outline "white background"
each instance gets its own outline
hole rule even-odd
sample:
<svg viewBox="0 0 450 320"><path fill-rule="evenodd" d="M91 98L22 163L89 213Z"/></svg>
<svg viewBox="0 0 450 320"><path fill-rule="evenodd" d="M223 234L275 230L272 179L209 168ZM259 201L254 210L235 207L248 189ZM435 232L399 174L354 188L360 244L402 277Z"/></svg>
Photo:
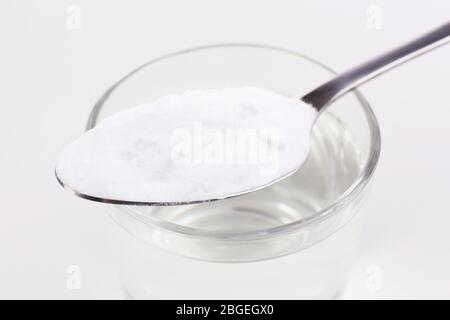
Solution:
<svg viewBox="0 0 450 320"><path fill-rule="evenodd" d="M108 245L108 232L115 227L99 204L76 198L59 188L53 174L55 159L63 146L82 133L89 111L102 92L117 79L136 66L162 54L193 46L223 42L253 42L280 46L307 54L340 71L371 56L424 32L450 19L450 4L449 0L369 1L365 0L327 1L210 1L69 1L3 1L0 5L0 198L0 298L123 298L114 261L114 248ZM397 69L363 86L362 91L372 105L380 123L382 134L382 155L370 196L363 210L367 213L360 249L349 284L342 297L350 299L383 298L450 298L450 125L450 44ZM81 267L82 283L80 290L68 290L66 269L70 264ZM68 29L66 10L72 4L82 9L80 29ZM381 29L372 29L367 26L369 5L376 5L380 9ZM374 285L374 277L380 281Z"/></svg>

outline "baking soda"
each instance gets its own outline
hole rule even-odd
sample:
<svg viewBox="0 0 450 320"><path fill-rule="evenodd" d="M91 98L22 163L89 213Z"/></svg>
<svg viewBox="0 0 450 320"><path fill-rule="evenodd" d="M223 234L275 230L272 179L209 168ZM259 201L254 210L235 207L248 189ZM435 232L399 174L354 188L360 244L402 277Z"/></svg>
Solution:
<svg viewBox="0 0 450 320"><path fill-rule="evenodd" d="M193 90L167 96L118 113L105 119L65 148L57 162L56 175L69 188L82 194L105 199L139 202L187 202L221 198L265 186L297 170L307 158L310 146L310 132L317 115L314 109L297 98L288 97L265 89L245 87L216 90Z"/></svg>

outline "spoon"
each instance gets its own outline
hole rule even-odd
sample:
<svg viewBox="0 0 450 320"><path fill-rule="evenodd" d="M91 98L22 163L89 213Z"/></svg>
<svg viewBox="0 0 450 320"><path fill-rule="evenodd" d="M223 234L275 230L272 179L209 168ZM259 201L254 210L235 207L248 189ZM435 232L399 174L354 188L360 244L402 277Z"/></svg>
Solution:
<svg viewBox="0 0 450 320"><path fill-rule="evenodd" d="M308 104L316 110L316 120L334 100L358 86L395 67L443 44L450 40L450 21L440 27L399 47L398 47L340 74L334 78L318 87L300 98L302 102ZM294 174L302 167L303 163L299 163L299 166L292 171L264 185L233 194L225 195L216 198L191 201L138 202L126 200L110 199L101 198L79 192L65 184L56 173L57 180L62 186L81 198L100 202L125 205L144 205L163 206L199 203L225 199L246 194L269 186Z"/></svg>
<svg viewBox="0 0 450 320"><path fill-rule="evenodd" d="M425 34L401 46L391 50L336 76L336 77L313 90L301 98L302 101L314 107L317 111L321 111L334 100L343 94L387 71L401 64L433 49L449 41L450 31L450 21L440 27Z"/></svg>

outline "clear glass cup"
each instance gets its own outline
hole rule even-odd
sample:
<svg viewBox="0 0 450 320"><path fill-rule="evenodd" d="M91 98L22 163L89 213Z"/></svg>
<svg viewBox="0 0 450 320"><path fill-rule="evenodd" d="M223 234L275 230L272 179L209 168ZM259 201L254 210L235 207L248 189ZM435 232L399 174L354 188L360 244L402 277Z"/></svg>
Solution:
<svg viewBox="0 0 450 320"><path fill-rule="evenodd" d="M113 219L126 231L116 235L115 247L121 256L121 276L124 289L131 298L142 299L328 299L337 297L345 286L357 244L361 214L357 214L378 161L380 152L380 135L377 121L368 103L360 93L353 91L332 104L319 118L313 130L310 156L302 169L292 176L268 188L235 198L202 204L160 207L107 205ZM247 86L266 88L292 96L298 97L332 77L334 72L319 62L292 51L267 46L247 44L221 44L190 49L157 58L136 69L119 81L106 92L93 109L87 124L87 130L93 127L103 118L122 110L150 101L167 94L180 93L186 90Z"/></svg>

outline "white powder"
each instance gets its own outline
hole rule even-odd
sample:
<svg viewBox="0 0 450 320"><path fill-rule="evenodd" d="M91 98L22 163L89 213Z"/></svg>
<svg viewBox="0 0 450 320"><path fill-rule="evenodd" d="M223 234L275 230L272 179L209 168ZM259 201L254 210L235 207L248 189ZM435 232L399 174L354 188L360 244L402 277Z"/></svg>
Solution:
<svg viewBox="0 0 450 320"><path fill-rule="evenodd" d="M157 100L116 114L105 119L65 148L57 162L56 175L70 189L93 197L136 202L185 202L219 198L263 186L292 172L301 166L309 154L310 132L317 113L313 108L301 102L299 98L291 98L263 89L247 87L216 90L200 90L188 91L180 95L168 95Z"/></svg>

